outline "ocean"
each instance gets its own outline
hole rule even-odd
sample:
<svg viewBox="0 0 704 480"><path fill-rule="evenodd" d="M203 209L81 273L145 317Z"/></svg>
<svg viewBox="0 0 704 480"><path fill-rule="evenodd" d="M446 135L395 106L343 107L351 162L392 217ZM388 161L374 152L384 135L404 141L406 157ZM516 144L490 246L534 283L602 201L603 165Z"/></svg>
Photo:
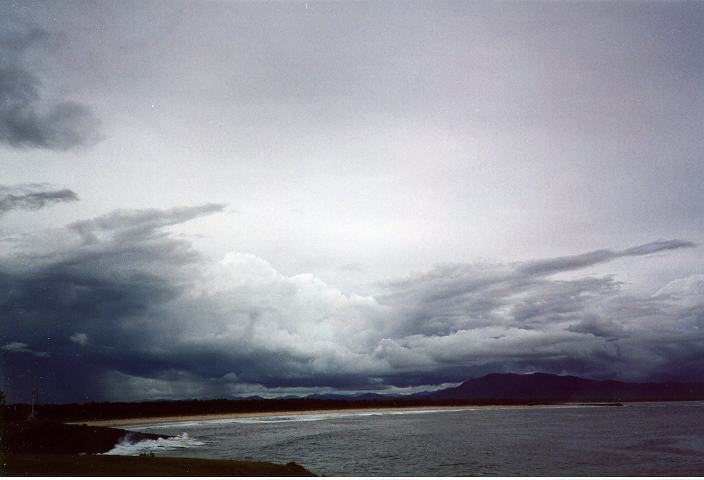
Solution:
<svg viewBox="0 0 704 480"><path fill-rule="evenodd" d="M567 406L484 408L441 411L429 411L334 413L297 416L272 415L264 417L128 426L132 430L172 435L171 439L118 446L112 453L137 454L142 451L152 451L158 456L179 456L266 461L280 463L295 461L319 475L332 476L689 476L704 476L704 402L673 402L669 403L635 403L622 406Z"/></svg>

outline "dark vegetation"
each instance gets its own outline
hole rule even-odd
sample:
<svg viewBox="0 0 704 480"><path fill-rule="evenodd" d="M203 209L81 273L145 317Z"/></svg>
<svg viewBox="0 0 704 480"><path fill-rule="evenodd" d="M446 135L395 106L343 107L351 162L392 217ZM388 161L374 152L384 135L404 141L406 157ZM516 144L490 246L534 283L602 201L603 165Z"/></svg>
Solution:
<svg viewBox="0 0 704 480"><path fill-rule="evenodd" d="M83 404L40 405L37 409L41 418L69 422L108 419L116 419L218 414L321 410L360 408L383 408L427 406L456 406L472 404L530 404L531 402L498 401L470 402L462 400L422 398L393 398L388 400L341 400L309 399L215 400L189 400L167 401L91 403ZM27 418L31 406L24 404L7 405L5 414L10 418L15 419Z"/></svg>
<svg viewBox="0 0 704 480"><path fill-rule="evenodd" d="M68 425L53 421L33 419L20 421L4 422L0 426L0 476L229 476L311 476L312 474L299 465L292 462L286 465L280 465L262 462L161 457L156 457L152 454L144 457L108 456L95 455L111 450L120 441L137 442L150 439L159 439L159 435L127 431L121 429L80 425Z"/></svg>
<svg viewBox="0 0 704 480"><path fill-rule="evenodd" d="M41 453L64 454L94 454L108 452L121 440L125 438L132 442L150 439L159 439L160 435L136 432L130 432L121 429L81 425L68 425L53 421L37 420L4 422L0 430L0 450L3 454L12 453L29 453L36 454Z"/></svg>

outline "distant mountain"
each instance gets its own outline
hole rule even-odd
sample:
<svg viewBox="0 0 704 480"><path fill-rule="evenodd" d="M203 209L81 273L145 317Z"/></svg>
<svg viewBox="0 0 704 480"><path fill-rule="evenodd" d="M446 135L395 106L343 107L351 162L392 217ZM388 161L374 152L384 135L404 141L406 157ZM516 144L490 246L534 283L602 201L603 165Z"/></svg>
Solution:
<svg viewBox="0 0 704 480"><path fill-rule="evenodd" d="M610 380L600 381L571 376L563 376L541 373L531 374L490 374L480 378L469 380L456 387L422 394L423 398L481 401L521 401L540 402L544 401L579 402L659 401L680 400L704 400L704 383L629 383Z"/></svg>

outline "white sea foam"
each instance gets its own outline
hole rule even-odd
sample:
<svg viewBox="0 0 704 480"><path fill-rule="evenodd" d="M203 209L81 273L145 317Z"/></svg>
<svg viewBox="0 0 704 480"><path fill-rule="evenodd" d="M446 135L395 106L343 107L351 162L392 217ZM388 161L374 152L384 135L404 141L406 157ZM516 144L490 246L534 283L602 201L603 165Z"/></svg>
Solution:
<svg viewBox="0 0 704 480"><path fill-rule="evenodd" d="M105 453L105 455L118 455L135 456L166 450L184 449L204 445L202 441L191 438L185 432L180 435L173 437L143 440L135 442L130 441L131 435L127 435L120 440L111 450Z"/></svg>

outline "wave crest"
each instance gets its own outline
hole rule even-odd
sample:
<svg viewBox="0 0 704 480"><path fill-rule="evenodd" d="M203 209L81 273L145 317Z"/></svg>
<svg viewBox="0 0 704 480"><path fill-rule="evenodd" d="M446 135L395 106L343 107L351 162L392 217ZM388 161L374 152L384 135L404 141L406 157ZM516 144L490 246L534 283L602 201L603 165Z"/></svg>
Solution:
<svg viewBox="0 0 704 480"><path fill-rule="evenodd" d="M131 441L132 436L128 434L121 439L110 451L104 453L104 455L114 455L135 456L166 450L171 450L189 448L204 445L204 442L191 438L185 432L177 436L164 438L143 440L135 442Z"/></svg>

